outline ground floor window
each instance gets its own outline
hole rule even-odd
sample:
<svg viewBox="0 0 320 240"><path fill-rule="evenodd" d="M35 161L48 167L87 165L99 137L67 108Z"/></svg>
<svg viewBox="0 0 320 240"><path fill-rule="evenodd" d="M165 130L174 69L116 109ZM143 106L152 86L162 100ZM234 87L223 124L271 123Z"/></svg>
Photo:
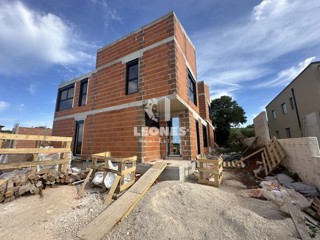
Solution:
<svg viewBox="0 0 320 240"><path fill-rule="evenodd" d="M290 128L286 128L286 132L287 138L291 138L291 133Z"/></svg>
<svg viewBox="0 0 320 240"><path fill-rule="evenodd" d="M75 132L74 143L74 147L73 154L75 155L79 155L81 154L83 138L83 135L84 121L77 121L76 124Z"/></svg>
<svg viewBox="0 0 320 240"><path fill-rule="evenodd" d="M203 145L204 147L208 147L208 139L207 128L204 124L203 127Z"/></svg>

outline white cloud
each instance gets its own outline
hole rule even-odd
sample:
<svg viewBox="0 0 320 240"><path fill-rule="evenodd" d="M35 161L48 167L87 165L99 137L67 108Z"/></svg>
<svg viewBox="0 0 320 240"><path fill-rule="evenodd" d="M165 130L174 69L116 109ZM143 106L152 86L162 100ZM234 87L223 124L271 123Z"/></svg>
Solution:
<svg viewBox="0 0 320 240"><path fill-rule="evenodd" d="M31 95L35 95L37 88L36 84L31 83L30 85L29 83L29 85L26 89Z"/></svg>
<svg viewBox="0 0 320 240"><path fill-rule="evenodd" d="M0 111L2 111L8 108L10 105L9 103L4 101L0 101Z"/></svg>
<svg viewBox="0 0 320 240"><path fill-rule="evenodd" d="M279 72L276 78L270 81L265 82L255 85L256 88L266 87L270 87L285 86L293 80L310 64L316 57L310 57L301 62L296 66L291 67L283 70Z"/></svg>
<svg viewBox="0 0 320 240"><path fill-rule="evenodd" d="M112 21L116 21L122 23L123 23L123 21L122 19L115 8L111 8L108 4L106 0L91 0L92 3L99 6L100 8L101 6L104 12L104 23L105 27L108 27L110 22Z"/></svg>
<svg viewBox="0 0 320 240"><path fill-rule="evenodd" d="M26 71L31 71L46 67L51 64L61 64L94 63L94 56L87 53L88 47L95 47L89 43L82 41L80 37L76 32L75 26L65 22L59 17L51 13L37 12L27 7L20 1L0 1L0 27L1 31L0 40L0 73L12 75Z"/></svg>
<svg viewBox="0 0 320 240"><path fill-rule="evenodd" d="M312 52L313 55L320 50L319 40L320 38L320 22L319 14L320 10L320 1L316 0L303 1L297 0L264 0L252 9L247 16L240 19L235 19L233 26L222 26L218 28L207 28L196 33L192 38L197 46L197 60L199 77L207 82L214 83L217 79L221 81L240 85L249 81L253 81L260 78L273 74L276 66L271 65L274 61L279 60L288 54L292 54L298 52ZM254 82L250 85L252 86L257 82ZM211 91L215 92L214 87Z"/></svg>

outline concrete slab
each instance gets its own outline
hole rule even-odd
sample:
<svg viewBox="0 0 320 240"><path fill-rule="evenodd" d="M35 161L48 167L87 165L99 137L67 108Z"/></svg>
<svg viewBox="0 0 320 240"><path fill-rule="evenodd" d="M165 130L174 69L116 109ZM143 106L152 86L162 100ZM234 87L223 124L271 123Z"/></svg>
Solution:
<svg viewBox="0 0 320 240"><path fill-rule="evenodd" d="M137 164L137 168L136 172L142 174L144 174L151 166L157 162L166 162L168 165L159 177L158 180L161 181L185 181L189 175L193 173L195 170L195 165L196 167L195 161L179 160L157 160L147 163L141 163Z"/></svg>

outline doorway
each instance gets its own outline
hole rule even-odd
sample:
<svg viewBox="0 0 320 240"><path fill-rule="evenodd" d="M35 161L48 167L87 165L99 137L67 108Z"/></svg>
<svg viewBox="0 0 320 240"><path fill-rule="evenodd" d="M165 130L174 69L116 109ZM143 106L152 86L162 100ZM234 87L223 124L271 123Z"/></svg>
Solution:
<svg viewBox="0 0 320 240"><path fill-rule="evenodd" d="M170 121L167 121L167 126L169 129L169 136L167 136L167 141L166 146L167 152L167 156L182 156L181 140L180 131L180 118L178 117L172 117Z"/></svg>

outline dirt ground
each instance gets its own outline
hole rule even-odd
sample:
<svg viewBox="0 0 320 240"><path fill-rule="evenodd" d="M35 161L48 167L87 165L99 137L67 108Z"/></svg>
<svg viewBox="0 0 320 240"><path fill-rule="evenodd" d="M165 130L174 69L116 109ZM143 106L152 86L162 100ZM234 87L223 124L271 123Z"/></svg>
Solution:
<svg viewBox="0 0 320 240"><path fill-rule="evenodd" d="M271 202L241 197L238 193L244 186L239 182L233 180L231 174L225 174L225 181L220 188L216 188L192 183L170 181L158 183L151 188L129 216L129 217L119 224L107 235L104 239L260 239L278 239L297 239L297 233L290 217L279 212L276 206ZM0 239L33 239L77 239L76 232L96 217L104 208L98 193L89 193L83 199L76 199L76 188L72 186L60 186L56 188L49 188L44 190L44 196L41 200L38 196L22 197L10 203L0 205Z"/></svg>

